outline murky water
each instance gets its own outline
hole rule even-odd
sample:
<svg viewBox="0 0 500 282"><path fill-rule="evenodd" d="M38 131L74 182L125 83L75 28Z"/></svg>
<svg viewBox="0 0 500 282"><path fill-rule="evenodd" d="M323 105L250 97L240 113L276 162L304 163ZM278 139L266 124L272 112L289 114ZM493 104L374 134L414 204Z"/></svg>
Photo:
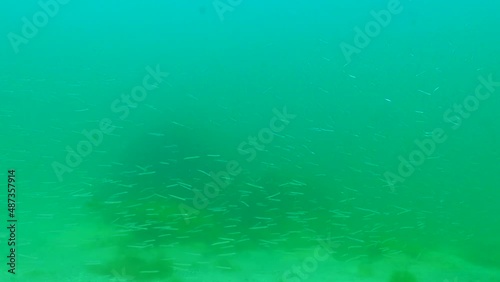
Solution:
<svg viewBox="0 0 500 282"><path fill-rule="evenodd" d="M2 281L274 281L279 282L324 281L410 282L414 281L485 282L500 281L498 185L500 79L497 5L486 1L470 3L417 1L303 2L272 3L249 1L78 1L44 0L5 4L0 76L1 166L4 179L2 220L5 226L0 233Z"/></svg>

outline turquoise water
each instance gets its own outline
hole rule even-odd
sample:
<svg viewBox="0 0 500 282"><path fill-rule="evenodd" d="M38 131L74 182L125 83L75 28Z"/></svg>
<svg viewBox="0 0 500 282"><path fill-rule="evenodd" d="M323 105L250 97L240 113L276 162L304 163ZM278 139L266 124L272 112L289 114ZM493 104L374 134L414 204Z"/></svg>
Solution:
<svg viewBox="0 0 500 282"><path fill-rule="evenodd" d="M487 1L470 2L394 1L330 1L273 3L240 0L144 1L41 1L6 2L2 11L0 72L1 166L5 187L0 194L4 203L0 239L1 281L269 281L273 282L326 281L475 281L500 281L499 169L500 103L498 5Z"/></svg>

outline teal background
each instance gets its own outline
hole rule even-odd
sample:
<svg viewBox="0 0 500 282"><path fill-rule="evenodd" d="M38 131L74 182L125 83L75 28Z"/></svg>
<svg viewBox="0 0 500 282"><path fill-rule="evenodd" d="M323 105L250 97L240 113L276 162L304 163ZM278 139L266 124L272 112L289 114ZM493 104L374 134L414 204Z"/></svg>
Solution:
<svg viewBox="0 0 500 282"><path fill-rule="evenodd" d="M243 1L220 16L211 1L71 1L66 4L15 53L8 34L22 35L23 16L30 20L41 8L37 1L5 1L0 16L0 122L0 166L6 176L7 169L17 169L18 281L62 281L83 274L92 276L87 281L108 281L123 267L138 281L190 281L179 265L184 261L179 246L206 256L207 265L190 262L188 269L208 267L235 267L220 254L260 251L303 259L305 250L314 250L317 237L333 236L338 246L332 256L335 261L352 263L360 270L351 274L352 281L390 281L392 271L412 270L421 281L442 281L458 277L458 281L498 281L500 264L499 215L499 86L456 128L443 115L472 96L482 77L499 81L499 5L491 1L401 1L402 10L347 62L340 46L343 42L354 46L355 27L364 28L373 18L370 12L386 9L388 1ZM178 204L193 206L194 191L213 181L204 173L224 171L231 159L238 163L242 171L187 223ZM60 181L53 167L55 161L64 165L68 146L73 149L85 138L81 131L97 129L102 118L109 118L117 129L104 136L101 143ZM392 186L386 181L387 172L397 173L400 160L418 149L414 141L427 139L435 128L441 128L448 138L408 177ZM141 84L149 66L169 74L123 119L111 106L114 101ZM275 110L285 109L295 116L251 161L237 147L269 126ZM373 265L382 260L395 262L382 273ZM0 234L0 251L8 254L5 229ZM473 265L478 269L472 278L464 265ZM413 269L410 265L424 263L426 268ZM277 274L286 271L283 266L275 266ZM219 245L221 238L229 238L232 242ZM134 228L146 224L147 230Z"/></svg>

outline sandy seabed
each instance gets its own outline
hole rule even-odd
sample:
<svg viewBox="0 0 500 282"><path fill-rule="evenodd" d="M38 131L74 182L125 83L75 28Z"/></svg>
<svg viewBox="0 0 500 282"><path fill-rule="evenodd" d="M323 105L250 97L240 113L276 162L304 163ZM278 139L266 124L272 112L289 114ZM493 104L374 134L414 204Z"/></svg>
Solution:
<svg viewBox="0 0 500 282"><path fill-rule="evenodd" d="M166 276L156 277L154 271L137 269L129 270L125 267L116 269L110 269L108 274L102 273L98 274L88 269L92 263L97 264L116 254L113 250L100 251L100 259L91 260L96 254L87 253L88 257L77 257L69 255L65 257L49 256L45 259L20 257L20 262L25 261L25 265L19 265L17 275L8 274L5 270L0 276L0 281L41 282L126 282L130 281L163 282L297 282L305 281L312 282L326 282L330 281L343 282L353 281L368 282L418 282L422 281L455 282L500 282L500 269L487 268L471 264L457 257L438 252L423 254L419 259L411 258L401 254L393 257L386 257L371 261L363 258L341 261L336 259L334 254L322 261L315 260L313 254L314 248L304 250L300 252L288 253L269 250L258 250L224 256L201 253L200 249L183 247L169 247L169 258L177 258Z"/></svg>

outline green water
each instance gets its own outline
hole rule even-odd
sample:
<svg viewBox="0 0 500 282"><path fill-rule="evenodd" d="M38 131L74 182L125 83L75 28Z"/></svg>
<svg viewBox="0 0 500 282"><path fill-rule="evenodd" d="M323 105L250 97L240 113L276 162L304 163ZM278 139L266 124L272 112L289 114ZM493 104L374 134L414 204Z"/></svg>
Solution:
<svg viewBox="0 0 500 282"><path fill-rule="evenodd" d="M499 36L498 5L487 1L470 2L394 1L333 1L271 3L255 1L59 1L5 3L2 11L0 72L1 168L4 179L2 220L5 226L0 233L1 281L394 281L500 281L499 167L500 107ZM15 199L15 210L8 210L8 197ZM15 231L10 232L8 219L15 219ZM7 188L15 188L15 196L9 196ZM15 253L15 266L8 256Z"/></svg>

